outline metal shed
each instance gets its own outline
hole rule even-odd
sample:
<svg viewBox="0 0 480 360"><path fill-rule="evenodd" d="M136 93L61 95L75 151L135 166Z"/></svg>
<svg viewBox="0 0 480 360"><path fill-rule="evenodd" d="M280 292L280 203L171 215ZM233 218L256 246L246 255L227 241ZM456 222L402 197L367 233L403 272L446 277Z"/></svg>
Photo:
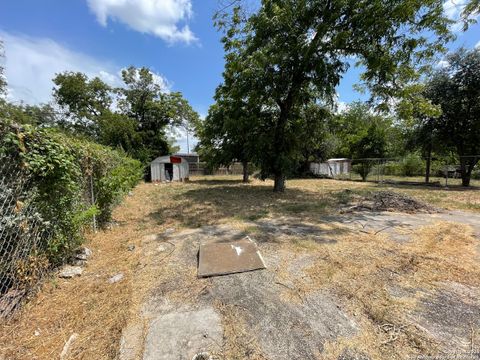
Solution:
<svg viewBox="0 0 480 360"><path fill-rule="evenodd" d="M348 175L351 170L351 160L346 158L336 158L327 160L325 163L311 163L310 168L311 172L316 175L322 175L330 177L335 177L341 175Z"/></svg>
<svg viewBox="0 0 480 360"><path fill-rule="evenodd" d="M336 158L332 159L328 159L327 162L331 170L331 176L346 175L350 173L351 169L351 160L347 158Z"/></svg>
<svg viewBox="0 0 480 360"><path fill-rule="evenodd" d="M188 180L189 176L189 166L188 161L178 156L161 156L152 161L150 165L151 167L151 178L152 182L171 181L183 181Z"/></svg>

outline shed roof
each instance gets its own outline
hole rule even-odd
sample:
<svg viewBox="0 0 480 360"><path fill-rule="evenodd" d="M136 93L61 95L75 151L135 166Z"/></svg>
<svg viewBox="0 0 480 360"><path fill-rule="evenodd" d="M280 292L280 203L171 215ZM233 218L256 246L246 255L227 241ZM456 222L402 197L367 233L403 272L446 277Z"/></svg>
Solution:
<svg viewBox="0 0 480 360"><path fill-rule="evenodd" d="M347 161L351 161L351 159L347 158L331 158L333 159L328 159L327 162L334 162Z"/></svg>

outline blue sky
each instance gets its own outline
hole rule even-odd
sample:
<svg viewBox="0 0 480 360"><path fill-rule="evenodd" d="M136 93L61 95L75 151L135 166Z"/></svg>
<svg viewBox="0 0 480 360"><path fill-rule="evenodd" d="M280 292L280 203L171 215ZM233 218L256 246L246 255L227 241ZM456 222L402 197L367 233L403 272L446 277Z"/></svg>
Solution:
<svg viewBox="0 0 480 360"><path fill-rule="evenodd" d="M52 86L51 79L55 73L67 70L82 71L91 76L99 76L112 85L120 85L119 71L129 65L149 67L154 71L158 82L168 90L181 91L199 113L204 116L212 103L215 87L220 83L223 66L223 51L220 41L220 35L213 26L212 15L219 5L217 0L10 0L1 0L0 5L0 36L5 44L5 64L10 100L31 103L49 102ZM362 98L351 86L358 81L359 69L350 69L338 89L339 101L346 103ZM452 50L462 45L470 49L480 43L480 25L476 24L465 33L457 31L457 40L449 46ZM450 17L457 18L464 0L448 0L443 7ZM178 144L186 151L184 135L179 134Z"/></svg>

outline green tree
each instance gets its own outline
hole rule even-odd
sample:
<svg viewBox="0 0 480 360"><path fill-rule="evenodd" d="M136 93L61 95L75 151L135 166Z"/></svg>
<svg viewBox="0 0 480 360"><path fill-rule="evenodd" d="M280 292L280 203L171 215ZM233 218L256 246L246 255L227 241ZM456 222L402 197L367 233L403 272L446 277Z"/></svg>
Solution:
<svg viewBox="0 0 480 360"><path fill-rule="evenodd" d="M19 124L27 124L45 127L51 127L56 126L61 122L57 112L50 104L30 105L22 103L18 104L15 104L4 101L0 106L0 118L9 119Z"/></svg>
<svg viewBox="0 0 480 360"><path fill-rule="evenodd" d="M359 103L354 103L345 111L337 116L334 131L340 143L337 155L354 159L359 159L354 168L361 176L365 182L374 164L371 159L385 157L388 153L388 147L389 133L392 129L392 124L391 120L380 115L372 113L371 109L367 104Z"/></svg>
<svg viewBox="0 0 480 360"><path fill-rule="evenodd" d="M449 21L442 14L442 1L380 0L369 1L346 0L338 1L300 0L263 0L259 10L251 16L244 17L238 7L230 14L218 17L217 24L226 31L223 40L226 53L226 68L223 75L234 83L230 88L255 107L261 104L270 110L270 116L266 116L263 129L272 135L257 137L271 141L266 152L257 154L263 173L273 175L275 182L274 191L284 191L286 174L295 166L294 156L301 141L293 130L292 122L298 121L301 106L315 99L330 101L335 95L335 89L349 66L349 58L356 57L365 70L362 79L375 99L386 99L400 94L400 90L418 76L417 72L436 51L443 50L442 44L450 38L448 27Z"/></svg>
<svg viewBox="0 0 480 360"><path fill-rule="evenodd" d="M208 165L212 169L221 166L228 166L235 161L241 162L243 167L243 182L249 182L249 175L248 164L251 159L251 146L255 118L252 114L251 109L247 109L247 105L222 96L223 88L219 87L216 95L217 103L211 106L208 114L205 120L199 123L195 130L200 143L197 146L197 150L202 158L206 160Z"/></svg>
<svg viewBox="0 0 480 360"><path fill-rule="evenodd" d="M2 101L2 97L6 94L7 90L7 82L5 77L4 70L3 61L5 57L4 52L4 48L3 43L0 39L0 101Z"/></svg>
<svg viewBox="0 0 480 360"><path fill-rule="evenodd" d="M166 132L167 126L181 126L185 124L195 123L198 119L198 115L192 108L179 92L165 92L161 85L155 78L154 74L147 68L140 68L130 67L122 71L122 77L126 87L117 89L117 91L120 95L119 104L121 111L126 115L136 121L141 139L142 148L137 153L138 158L143 162L146 163L158 156L166 154L170 152L168 138Z"/></svg>
<svg viewBox="0 0 480 360"><path fill-rule="evenodd" d="M476 156L480 154L480 49L466 50L462 48L447 56L447 66L437 71L427 85L425 94L433 103L439 105L441 109L441 115L435 119L431 119L429 123L430 128L437 133L435 137L446 146L456 151L460 161L462 180L462 186L469 186L471 174L480 157Z"/></svg>
<svg viewBox="0 0 480 360"><path fill-rule="evenodd" d="M110 146L114 148L119 148L123 150L127 153L136 158L140 158L142 154L138 153L142 146L142 140L140 135L137 130L137 124L134 120L123 114L110 112L106 112L98 118L99 135L98 140L102 144Z"/></svg>
<svg viewBox="0 0 480 360"><path fill-rule="evenodd" d="M112 102L111 88L98 77L90 79L84 74L79 72L65 72L56 75L53 81L55 85L53 91L53 95L56 102L60 107L66 110L66 115L70 117L63 125L66 127L72 127L76 131L94 137L98 136L98 118L110 112L110 106Z"/></svg>
<svg viewBox="0 0 480 360"><path fill-rule="evenodd" d="M122 76L125 86L113 89L97 77L90 79L84 74L77 72L68 72L57 74L53 80L55 84L54 97L58 105L66 111L66 116L58 121L58 125L76 133L85 134L106 145L122 149L145 164L160 155L168 154L171 150L171 141L167 138L166 130L168 126L183 126L195 123L199 116L191 107L186 99L178 92L167 93L155 76L148 68L140 68L130 67L122 71ZM117 106L112 108L114 101Z"/></svg>
<svg viewBox="0 0 480 360"><path fill-rule="evenodd" d="M327 106L322 105L315 103L308 103L301 108L298 120L294 123L295 127L296 138L301 141L296 148L298 148L298 159L299 167L297 171L298 175L303 175L309 172L310 162L315 161L323 161L335 153L336 146L336 142L330 131L333 115Z"/></svg>
<svg viewBox="0 0 480 360"><path fill-rule="evenodd" d="M466 3L466 4L461 14L464 22L464 30L467 30L469 25L477 22L476 18L480 13L480 0L471 0Z"/></svg>

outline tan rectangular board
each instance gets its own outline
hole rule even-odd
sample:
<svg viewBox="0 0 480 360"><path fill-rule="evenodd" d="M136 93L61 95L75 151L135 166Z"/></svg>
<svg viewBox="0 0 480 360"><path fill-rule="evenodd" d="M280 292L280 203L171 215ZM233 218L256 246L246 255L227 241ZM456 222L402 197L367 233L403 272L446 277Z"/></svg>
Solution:
<svg viewBox="0 0 480 360"><path fill-rule="evenodd" d="M199 256L198 277L204 277L229 274L257 270L266 268L265 264L255 242L247 237L238 241L226 242L208 242L200 244Z"/></svg>

